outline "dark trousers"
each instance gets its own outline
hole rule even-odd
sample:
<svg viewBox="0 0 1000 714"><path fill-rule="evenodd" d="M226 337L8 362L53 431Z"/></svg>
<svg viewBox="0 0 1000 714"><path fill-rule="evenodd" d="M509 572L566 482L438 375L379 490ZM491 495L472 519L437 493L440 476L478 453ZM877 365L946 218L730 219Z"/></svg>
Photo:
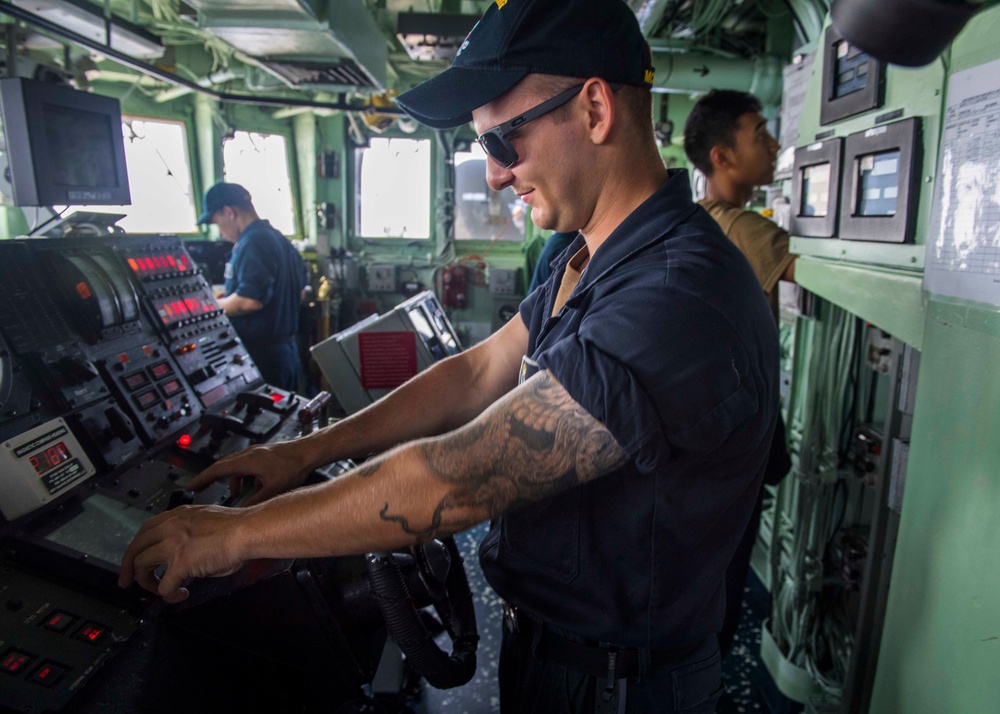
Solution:
<svg viewBox="0 0 1000 714"><path fill-rule="evenodd" d="M250 355L264 379L269 385L292 392L298 391L301 372L301 364L297 346L293 338L279 339L274 344L246 344Z"/></svg>
<svg viewBox="0 0 1000 714"><path fill-rule="evenodd" d="M723 658L729 654L740 620L745 585L748 577L750 563L759 527L763 504L764 492L762 488L758 494L750 520L725 573L725 590L726 602L723 626L719 634L719 644ZM776 486L787 474L791 466L791 462L787 449L786 429L783 418L779 415L763 480L766 485Z"/></svg>
<svg viewBox="0 0 1000 714"><path fill-rule="evenodd" d="M607 702L600 696L606 685L606 678L578 671L547 659L542 644L543 628L536 623L521 620L517 632L512 632L505 624L499 667L501 714L659 714L712 714L722 693L720 659L717 643L714 636L677 661L658 667L644 675L628 678L614 687L613 694Z"/></svg>

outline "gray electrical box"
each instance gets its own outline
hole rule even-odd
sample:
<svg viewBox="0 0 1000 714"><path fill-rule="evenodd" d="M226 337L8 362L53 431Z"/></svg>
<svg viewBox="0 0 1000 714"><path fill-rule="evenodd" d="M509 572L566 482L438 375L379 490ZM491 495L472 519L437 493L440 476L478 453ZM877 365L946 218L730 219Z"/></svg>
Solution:
<svg viewBox="0 0 1000 714"><path fill-rule="evenodd" d="M458 353L462 346L443 309L432 291L425 291L402 303L384 315L373 315L351 327L311 347L310 351L347 414L356 412L388 393L397 386L437 361Z"/></svg>
<svg viewBox="0 0 1000 714"><path fill-rule="evenodd" d="M518 291L518 285L519 269L513 269L493 268L490 270L489 285L489 293L499 295L515 295Z"/></svg>
<svg viewBox="0 0 1000 714"><path fill-rule="evenodd" d="M373 264L368 267L367 276L367 282L368 290L372 292L397 292L397 270L395 265L387 264Z"/></svg>

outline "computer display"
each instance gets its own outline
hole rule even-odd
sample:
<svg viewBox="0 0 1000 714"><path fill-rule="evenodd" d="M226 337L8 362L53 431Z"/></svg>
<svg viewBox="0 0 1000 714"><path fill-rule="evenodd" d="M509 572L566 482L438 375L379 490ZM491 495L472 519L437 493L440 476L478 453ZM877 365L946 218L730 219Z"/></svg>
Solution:
<svg viewBox="0 0 1000 714"><path fill-rule="evenodd" d="M857 162L859 176L857 180L858 190L856 215L865 216L892 216L896 214L899 189L900 150L894 150L861 156Z"/></svg>
<svg viewBox="0 0 1000 714"><path fill-rule="evenodd" d="M19 206L86 205L127 205L131 203L121 124L120 106L118 100L54 84L19 78L0 79L0 107L9 163L14 203Z"/></svg>
<svg viewBox="0 0 1000 714"><path fill-rule="evenodd" d="M808 217L824 217L828 215L828 208L831 172L831 165L826 163L801 168L801 184L802 188L801 199L801 215Z"/></svg>

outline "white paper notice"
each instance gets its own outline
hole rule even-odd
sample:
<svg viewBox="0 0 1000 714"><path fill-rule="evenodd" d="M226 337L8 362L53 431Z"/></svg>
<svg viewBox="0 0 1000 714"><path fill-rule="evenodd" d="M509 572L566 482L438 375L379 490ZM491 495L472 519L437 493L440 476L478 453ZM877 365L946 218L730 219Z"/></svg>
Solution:
<svg viewBox="0 0 1000 714"><path fill-rule="evenodd" d="M927 245L923 288L934 293L1000 305L1000 59L957 73L950 78L947 103Z"/></svg>

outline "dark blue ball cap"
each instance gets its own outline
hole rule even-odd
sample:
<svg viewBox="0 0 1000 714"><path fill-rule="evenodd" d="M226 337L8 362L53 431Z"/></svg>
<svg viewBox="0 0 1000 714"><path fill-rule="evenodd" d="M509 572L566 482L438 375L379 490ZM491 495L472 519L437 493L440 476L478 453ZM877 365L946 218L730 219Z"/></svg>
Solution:
<svg viewBox="0 0 1000 714"><path fill-rule="evenodd" d="M214 214L226 206L242 206L251 201L250 193L242 186L234 183L219 182L208 189L204 195L203 204L203 212L199 217L197 223L202 224L212 223Z"/></svg>
<svg viewBox="0 0 1000 714"><path fill-rule="evenodd" d="M536 73L585 78L598 77L612 83L650 87L654 80L648 46L634 14L624 0L494 0L464 41L451 67L438 75L399 96L396 101L403 110L422 123L436 129L452 128L470 122L472 111L498 98L529 74Z"/></svg>

